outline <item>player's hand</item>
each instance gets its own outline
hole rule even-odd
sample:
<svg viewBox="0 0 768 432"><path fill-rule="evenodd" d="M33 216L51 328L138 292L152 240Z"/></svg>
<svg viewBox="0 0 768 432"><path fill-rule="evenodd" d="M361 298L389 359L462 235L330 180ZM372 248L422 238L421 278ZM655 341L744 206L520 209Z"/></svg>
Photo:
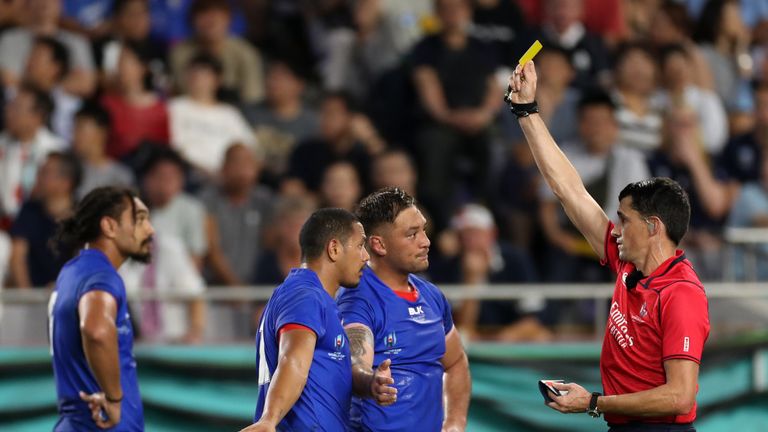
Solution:
<svg viewBox="0 0 768 432"><path fill-rule="evenodd" d="M108 402L103 392L88 394L81 391L79 394L81 399L87 402L90 410L91 410L93 420L99 428L106 429L110 428L119 424L121 417L121 402Z"/></svg>
<svg viewBox="0 0 768 432"><path fill-rule="evenodd" d="M580 385L573 383L552 383L552 386L559 391L567 391L568 393L562 396L553 395L550 391L550 397L555 401L546 403L547 406L563 413L585 413L588 409L592 394Z"/></svg>
<svg viewBox="0 0 768 432"><path fill-rule="evenodd" d="M270 422L265 420L261 420L256 423L249 426L241 430L240 432L276 432L276 426Z"/></svg>
<svg viewBox="0 0 768 432"><path fill-rule="evenodd" d="M510 93L509 98L513 103L520 104L530 103L534 101L536 93L537 81L537 77L533 61L530 61L523 66L518 65L515 69L509 80Z"/></svg>
<svg viewBox="0 0 768 432"><path fill-rule="evenodd" d="M390 368L391 360L387 359L380 364L374 372L374 376L371 382L371 393L374 400L381 406L387 406L396 402L397 398L397 389L393 387L394 381L392 377Z"/></svg>

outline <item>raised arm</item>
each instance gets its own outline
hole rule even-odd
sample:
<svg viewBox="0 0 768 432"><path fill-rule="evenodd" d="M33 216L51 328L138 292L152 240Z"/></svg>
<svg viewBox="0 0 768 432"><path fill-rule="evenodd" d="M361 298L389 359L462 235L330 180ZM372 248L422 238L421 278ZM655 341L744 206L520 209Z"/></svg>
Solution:
<svg viewBox="0 0 768 432"><path fill-rule="evenodd" d="M80 317L80 327L83 349L89 366L101 390L92 394L87 394L81 391L80 396L84 401L88 402L94 422L101 428L107 428L117 425L121 418L121 402L123 395L120 379L119 351L116 325L117 309L117 303L114 297L106 291L94 290L84 294L78 305L78 313ZM102 418L102 410L106 417Z"/></svg>
<svg viewBox="0 0 768 432"><path fill-rule="evenodd" d="M468 359L464 350L459 333L454 326L446 337L446 352L441 361L445 370L443 394L444 399L445 419L442 429L443 432L463 432L466 427L471 389L471 382Z"/></svg>
<svg viewBox="0 0 768 432"><path fill-rule="evenodd" d="M608 217L596 201L588 193L577 171L557 145L551 136L542 118L537 113L520 118L519 122L540 171L545 180L559 200L569 218L584 236L599 257L604 259L604 238L608 222ZM537 80L535 68L532 61L526 64L524 68L518 66L509 81L510 89L510 100L515 104L527 104L533 102L535 97Z"/></svg>
<svg viewBox="0 0 768 432"><path fill-rule="evenodd" d="M372 367L374 358L374 340L372 331L366 325L356 323L345 326L345 330L350 341L352 359L353 392L356 396L374 398L379 405L385 406L390 405L396 401L397 388L392 387L393 381L389 367L392 362L388 359L381 363L375 371Z"/></svg>
<svg viewBox="0 0 768 432"><path fill-rule="evenodd" d="M267 394L264 409L261 417L258 422L242 430L241 432L275 431L278 424L291 409L300 396L306 384L313 357L317 339L314 332L304 329L288 330L281 335L277 367L271 381Z"/></svg>

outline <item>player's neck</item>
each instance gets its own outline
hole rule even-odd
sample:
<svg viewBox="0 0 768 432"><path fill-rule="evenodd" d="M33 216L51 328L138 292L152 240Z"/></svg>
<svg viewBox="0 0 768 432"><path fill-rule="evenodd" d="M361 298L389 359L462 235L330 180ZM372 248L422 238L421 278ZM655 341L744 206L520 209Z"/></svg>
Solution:
<svg viewBox="0 0 768 432"><path fill-rule="evenodd" d="M104 239L97 239L96 241L89 243L88 248L98 250L105 254L107 258L115 269L119 269L121 265L125 262L126 258L114 245L114 244Z"/></svg>
<svg viewBox="0 0 768 432"><path fill-rule="evenodd" d="M335 299L338 290L340 286L339 280L332 270L322 264L317 262L307 263L306 262L301 264L301 268L309 269L315 272L322 285L324 290L328 293L331 298Z"/></svg>
<svg viewBox="0 0 768 432"><path fill-rule="evenodd" d="M409 292L411 290L408 278L408 273L404 273L391 267L380 261L372 259L369 263L369 267L373 270L376 275L386 286L395 291Z"/></svg>

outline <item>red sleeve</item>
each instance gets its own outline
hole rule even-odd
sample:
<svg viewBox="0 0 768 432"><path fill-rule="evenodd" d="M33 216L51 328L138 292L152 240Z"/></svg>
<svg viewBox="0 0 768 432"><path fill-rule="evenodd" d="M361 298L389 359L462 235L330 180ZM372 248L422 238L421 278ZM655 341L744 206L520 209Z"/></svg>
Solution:
<svg viewBox="0 0 768 432"><path fill-rule="evenodd" d="M618 247L616 240L611 234L615 224L610 220L605 233L604 248L604 258L600 261L601 265L607 265L614 273L618 273L620 263Z"/></svg>
<svg viewBox="0 0 768 432"><path fill-rule="evenodd" d="M303 330L308 331L314 333L314 331L310 328L300 324L291 323L283 326L278 330L278 340L283 333L294 330Z"/></svg>
<svg viewBox="0 0 768 432"><path fill-rule="evenodd" d="M687 359L700 363L704 344L708 337L710 328L708 313L708 302L703 288L692 282L682 281L665 288L661 293L661 320L662 344L662 360L677 359Z"/></svg>
<svg viewBox="0 0 768 432"><path fill-rule="evenodd" d="M585 5L585 11L600 11L599 13L593 12L586 12L584 19L584 23L588 30L602 36L619 37L625 34L625 24L621 2L618 0L588 0Z"/></svg>

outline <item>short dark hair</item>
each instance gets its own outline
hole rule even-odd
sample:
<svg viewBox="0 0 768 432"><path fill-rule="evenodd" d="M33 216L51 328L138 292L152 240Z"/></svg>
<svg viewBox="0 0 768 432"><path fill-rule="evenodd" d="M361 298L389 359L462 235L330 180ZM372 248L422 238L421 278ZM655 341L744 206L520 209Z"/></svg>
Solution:
<svg viewBox="0 0 768 432"><path fill-rule="evenodd" d="M131 189L120 187L108 186L94 189L85 196L78 204L72 216L60 222L55 239L59 252L63 252L65 256L69 256L89 242L97 240L102 234L100 223L103 217L109 217L118 220L122 212L129 207L135 212L134 198L138 196L136 192Z"/></svg>
<svg viewBox="0 0 768 432"><path fill-rule="evenodd" d="M659 57L660 61L659 62L661 66L664 66L671 57L676 54L679 54L683 56L688 60L692 59L690 55L683 45L679 44L669 44L662 47L660 51Z"/></svg>
<svg viewBox="0 0 768 432"><path fill-rule="evenodd" d="M628 56L634 52L639 52L644 54L655 62L653 52L649 45L643 42L627 42L620 44L616 50L614 60L614 68L618 67Z"/></svg>
<svg viewBox="0 0 768 432"><path fill-rule="evenodd" d="M102 106L95 102L90 101L83 104L81 108L76 112L75 117L76 120L81 119L89 119L94 121L101 129L109 130L111 125L111 117L108 111L103 108Z"/></svg>
<svg viewBox="0 0 768 432"><path fill-rule="evenodd" d="M70 180L72 194L78 188L82 180L83 172L82 165L77 157L73 154L69 152L61 152L55 151L49 153L46 157L50 160L55 160L58 164L59 174L65 176Z"/></svg>
<svg viewBox="0 0 768 432"><path fill-rule="evenodd" d="M218 10L223 11L231 15L232 13L232 6L229 0L195 0L189 8L187 16L190 25L198 15L213 10Z"/></svg>
<svg viewBox="0 0 768 432"><path fill-rule="evenodd" d="M353 231L353 226L358 220L354 214L346 210L338 208L327 208L314 211L304 224L300 232L299 240L303 263L321 257L325 250L327 245L332 239L336 239L343 243L348 240Z"/></svg>
<svg viewBox="0 0 768 432"><path fill-rule="evenodd" d="M616 110L616 104L610 95L606 91L596 88L586 90L583 95L579 100L578 105L578 112L580 116L586 108L597 107L606 107L612 112Z"/></svg>
<svg viewBox="0 0 768 432"><path fill-rule="evenodd" d="M186 162L180 154L174 149L166 147L157 147L152 150L145 164L140 168L140 176L142 177L149 173L162 163L170 163L178 167L178 168L182 173L186 173L188 166Z"/></svg>
<svg viewBox="0 0 768 432"><path fill-rule="evenodd" d="M50 50L53 61L60 67L58 79L60 80L67 75L70 69L70 58L69 53L66 47L54 37L46 36L39 36L35 38L34 44L44 46Z"/></svg>
<svg viewBox="0 0 768 432"><path fill-rule="evenodd" d="M404 210L410 207L416 206L416 200L403 190L397 187L386 187L370 194L362 199L355 213L362 224L366 233L371 234L375 232L382 224L392 224L400 213Z"/></svg>
<svg viewBox="0 0 768 432"><path fill-rule="evenodd" d="M644 217L656 216L663 222L667 229L667 235L677 246L687 232L690 219L691 209L688 195L679 183L669 178L663 177L655 177L648 179L628 184L619 194L619 201L628 196L632 198L632 207Z"/></svg>
<svg viewBox="0 0 768 432"><path fill-rule="evenodd" d="M116 0L113 4L111 12L111 16L114 17L122 13L127 7L129 5L136 2L143 4L148 11L149 9L149 4L148 0Z"/></svg>
<svg viewBox="0 0 768 432"><path fill-rule="evenodd" d="M54 109L54 104L51 96L47 93L28 84L22 84L19 89L17 96L22 93L25 93L33 97L33 110L41 116L43 124L47 124L50 117Z"/></svg>
<svg viewBox="0 0 768 432"><path fill-rule="evenodd" d="M214 56L206 53L198 53L191 58L187 64L187 69L192 69L190 68L197 67L206 68L213 72L216 75L220 77L223 71L223 67L221 61Z"/></svg>

